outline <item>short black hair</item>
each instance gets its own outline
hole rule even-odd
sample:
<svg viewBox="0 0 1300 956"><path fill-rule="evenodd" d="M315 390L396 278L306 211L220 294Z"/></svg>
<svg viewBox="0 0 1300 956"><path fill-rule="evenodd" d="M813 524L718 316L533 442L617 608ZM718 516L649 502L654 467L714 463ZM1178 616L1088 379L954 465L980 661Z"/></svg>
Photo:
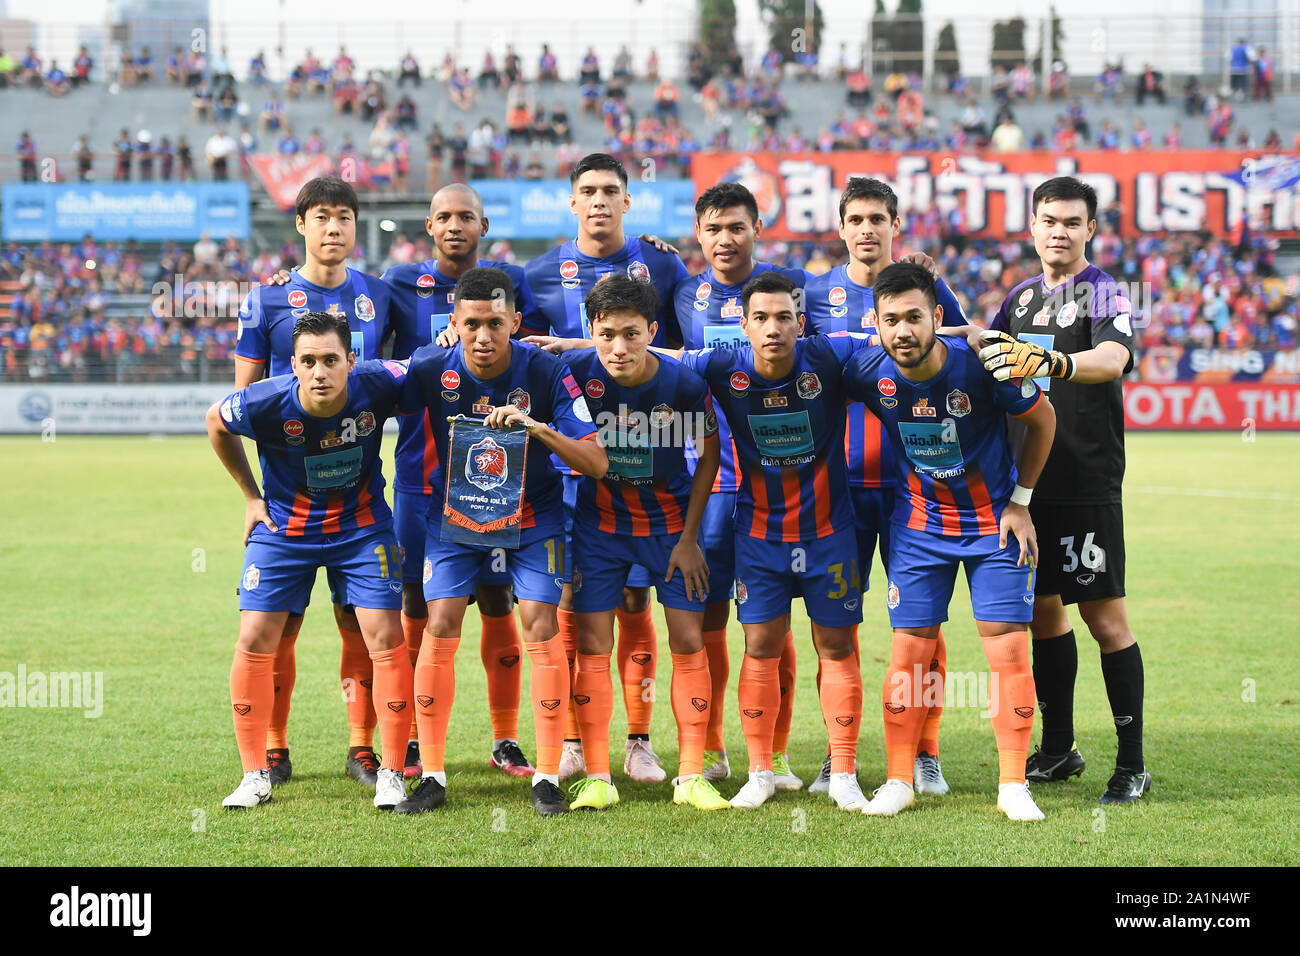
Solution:
<svg viewBox="0 0 1300 956"><path fill-rule="evenodd" d="M616 173L625 192L628 184L628 174L622 162L608 153L598 152L588 154L581 159L573 168L569 176L571 187L575 186L580 176L589 171L611 171Z"/></svg>
<svg viewBox="0 0 1300 956"><path fill-rule="evenodd" d="M884 204L891 220L898 218L898 197L894 190L886 183L878 179L860 176L852 176L846 183L839 202L839 218L841 225L844 221L845 213L849 202L857 200L878 200Z"/></svg>
<svg viewBox="0 0 1300 956"><path fill-rule="evenodd" d="M343 206L351 209L355 217L358 212L359 206L356 192L352 185L337 176L331 175L312 179L302 186L296 198L296 210L298 218L304 218L307 211L316 206Z"/></svg>
<svg viewBox="0 0 1300 956"><path fill-rule="evenodd" d="M795 298L797 286L791 279L775 270L771 270L754 277L745 284L742 291L742 306L745 316L749 315L749 304L753 294L774 293L786 293ZM798 308L796 302L796 313Z"/></svg>
<svg viewBox="0 0 1300 956"><path fill-rule="evenodd" d="M636 312L645 318L647 326L654 321L660 305L659 295L651 283L618 273L613 273L597 282L584 301L589 323L593 326L601 318L611 312L627 310Z"/></svg>
<svg viewBox="0 0 1300 956"><path fill-rule="evenodd" d="M749 214L752 223L757 224L759 217L756 199L750 190L739 182L722 182L708 188L700 195L695 204L695 213L697 222L707 210L714 209L720 211L742 205Z"/></svg>
<svg viewBox="0 0 1300 956"><path fill-rule="evenodd" d="M936 284L934 277L927 269L910 262L898 262L890 265L879 273L873 285L873 297L878 309L883 299L895 297L911 290L922 290L933 312L937 302Z"/></svg>
<svg viewBox="0 0 1300 956"><path fill-rule="evenodd" d="M291 347L296 354L296 343L301 335L324 335L334 332L338 337L346 353L351 352L351 330L346 314L335 312L309 311L296 321L292 331Z"/></svg>
<svg viewBox="0 0 1300 956"><path fill-rule="evenodd" d="M1060 176L1044 181L1032 193L1032 210L1035 216L1040 203L1055 200L1082 200L1086 204L1088 222L1096 219L1097 197L1094 188L1077 178L1068 176Z"/></svg>
<svg viewBox="0 0 1300 956"><path fill-rule="evenodd" d="M455 284L453 298L453 308L463 300L478 301L501 301L506 312L512 313L516 312L514 287L512 281L502 269L489 267L476 267L465 272Z"/></svg>

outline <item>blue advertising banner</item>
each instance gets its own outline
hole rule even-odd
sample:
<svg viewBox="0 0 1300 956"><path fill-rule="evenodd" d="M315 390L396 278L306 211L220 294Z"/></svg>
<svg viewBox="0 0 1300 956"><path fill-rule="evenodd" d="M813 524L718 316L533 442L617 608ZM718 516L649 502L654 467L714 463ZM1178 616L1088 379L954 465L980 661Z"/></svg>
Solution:
<svg viewBox="0 0 1300 956"><path fill-rule="evenodd" d="M570 186L567 180L522 181L474 180L471 184L483 197L484 211L490 223L492 237L518 239L540 238L551 239L576 236L576 221L569 208ZM654 234L669 240L694 234L695 185L691 180L670 180L643 182L633 179L628 187L632 205L623 218L627 235Z"/></svg>
<svg viewBox="0 0 1300 956"><path fill-rule="evenodd" d="M240 240L249 238L249 195L247 185L241 182L222 183L84 184L6 184L3 188L3 240L8 241L77 241L88 233L97 240L195 240L205 233L217 241L232 236Z"/></svg>

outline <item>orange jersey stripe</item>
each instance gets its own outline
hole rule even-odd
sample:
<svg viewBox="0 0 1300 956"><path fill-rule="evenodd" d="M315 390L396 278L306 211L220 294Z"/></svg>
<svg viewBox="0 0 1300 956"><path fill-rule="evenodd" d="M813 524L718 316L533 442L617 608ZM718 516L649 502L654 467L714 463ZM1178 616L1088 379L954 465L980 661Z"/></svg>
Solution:
<svg viewBox="0 0 1300 956"><path fill-rule="evenodd" d="M424 439L422 484L424 485L426 494L432 494L434 490L429 481L429 476L436 466L439 460L436 443L431 425L430 417L426 408L423 418Z"/></svg>
<svg viewBox="0 0 1300 956"><path fill-rule="evenodd" d="M368 527L376 522L371 506L372 496L367 487L360 487L358 497L358 506L356 514L356 528Z"/></svg>
<svg viewBox="0 0 1300 956"><path fill-rule="evenodd" d="M751 470L750 475L750 483L754 499L752 521L749 536L762 539L766 537L766 529L770 515L764 468L759 467Z"/></svg>
<svg viewBox="0 0 1300 956"><path fill-rule="evenodd" d="M299 536L305 534L306 526L310 516L311 504L310 498L298 492L294 499L292 514L286 531L286 535Z"/></svg>
<svg viewBox="0 0 1300 956"><path fill-rule="evenodd" d="M682 529L684 524L683 515L676 499L670 494L656 487L652 489L659 507L664 517L666 533L679 533Z"/></svg>
<svg viewBox="0 0 1300 956"><path fill-rule="evenodd" d="M911 511L908 518L907 525L909 529L920 531L926 531L927 519L921 483L915 472L909 472L908 479L909 500L911 505Z"/></svg>
<svg viewBox="0 0 1300 956"><path fill-rule="evenodd" d="M640 497L635 487L624 483L620 483L620 491L632 525L632 535L639 537L648 536L650 532L650 525L649 518L644 514L641 506Z"/></svg>
<svg viewBox="0 0 1300 956"><path fill-rule="evenodd" d="M781 478L783 495L785 500L785 513L782 518L782 541L797 541L801 539L799 527L799 517L802 503L800 499L800 483L797 469L793 467L781 468Z"/></svg>
<svg viewBox="0 0 1300 956"><path fill-rule="evenodd" d="M938 480L932 480L932 485L934 492L934 497L939 506L942 528L941 534L948 536L960 536L962 532L960 516L951 490L945 482Z"/></svg>
<svg viewBox="0 0 1300 956"><path fill-rule="evenodd" d="M981 473L976 466L972 463L966 474L966 483L974 505L980 535L999 534L998 523L995 519L991 499Z"/></svg>
<svg viewBox="0 0 1300 956"><path fill-rule="evenodd" d="M344 509L344 494L329 494L324 515L321 520L320 533L324 534L335 533L341 530L341 524L340 520Z"/></svg>
<svg viewBox="0 0 1300 956"><path fill-rule="evenodd" d="M814 508L816 519L816 534L818 538L827 537L833 533L834 529L830 520L831 503L830 498L828 466L824 460L815 465L813 480Z"/></svg>
<svg viewBox="0 0 1300 956"><path fill-rule="evenodd" d="M613 510L613 503L608 484L602 480L597 480L596 485L596 503L599 516L598 530L609 533L615 533L617 525Z"/></svg>

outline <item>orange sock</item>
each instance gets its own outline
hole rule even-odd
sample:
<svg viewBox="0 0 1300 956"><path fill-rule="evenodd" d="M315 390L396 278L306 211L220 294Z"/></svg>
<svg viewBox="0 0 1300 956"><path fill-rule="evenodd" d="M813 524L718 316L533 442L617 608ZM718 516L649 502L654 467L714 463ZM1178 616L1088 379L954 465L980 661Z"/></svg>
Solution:
<svg viewBox="0 0 1300 956"><path fill-rule="evenodd" d="M613 692L610 674L610 654L579 654L573 694L580 730L587 775L610 775L609 736L613 710Z"/></svg>
<svg viewBox="0 0 1300 956"><path fill-rule="evenodd" d="M373 690L382 751L381 767L399 770L403 770L410 723L413 676L408 650L404 644L389 649L370 653L374 678Z"/></svg>
<svg viewBox="0 0 1300 956"><path fill-rule="evenodd" d="M576 679L577 653L577 628L575 611L557 608L558 636L562 643L567 663L570 682L570 700L565 720L564 740L573 741L580 741L580 728L572 697L572 688Z"/></svg>
<svg viewBox="0 0 1300 956"><path fill-rule="evenodd" d="M630 613L619 607L615 613L618 625L617 660L627 715L629 734L650 734L654 698L657 655L657 637L650 607L639 613Z"/></svg>
<svg viewBox="0 0 1300 956"><path fill-rule="evenodd" d="M372 701L372 664L362 636L359 632L339 628L339 632L342 639L342 649L340 670L345 696L349 728L349 747L373 747L374 729L376 722Z"/></svg>
<svg viewBox="0 0 1300 956"><path fill-rule="evenodd" d="M859 625L854 625L852 632L852 655L853 666L860 684L861 680L860 648L859 643ZM818 656L818 668L816 678L816 688L821 701L822 675L822 658ZM828 742L826 750L826 757L830 758L832 754L831 736L828 723ZM824 712L823 714L824 723L827 723Z"/></svg>
<svg viewBox="0 0 1300 956"><path fill-rule="evenodd" d="M999 783L1025 783L1025 762L1032 733L1036 696L1031 666L1027 631L1015 631L995 637L983 637L982 642L990 666L991 682L996 681L996 688L990 687L990 696L996 695L989 707L999 754Z"/></svg>
<svg viewBox="0 0 1300 956"><path fill-rule="evenodd" d="M266 744L267 749L287 749L287 725L292 694L296 681L296 660L295 647L298 631L282 636L274 657L273 676L274 698Z"/></svg>
<svg viewBox="0 0 1300 956"><path fill-rule="evenodd" d="M704 749L712 751L726 751L723 733L724 709L727 684L730 672L726 628L716 630L703 632L703 637L708 663L711 689L710 698L712 705L709 711L709 718Z"/></svg>
<svg viewBox="0 0 1300 956"><path fill-rule="evenodd" d="M532 665L531 683L530 688L533 706L537 747L536 771L541 774L558 775L563 741L565 714L568 709L571 694L566 659L561 641L557 638L543 642L526 642L524 646Z"/></svg>
<svg viewBox="0 0 1300 956"><path fill-rule="evenodd" d="M838 661L825 659L822 662L824 678L820 694L823 717L829 733L832 773L853 773L862 713L863 690L860 671L852 654Z"/></svg>
<svg viewBox="0 0 1300 956"><path fill-rule="evenodd" d="M411 618L402 612L401 619L405 645L408 655L413 678L414 670L417 665L424 631L427 625L427 616L422 618ZM418 726L414 708L412 705L409 730L409 740L418 740ZM409 699L414 700L413 686Z"/></svg>
<svg viewBox="0 0 1300 956"><path fill-rule="evenodd" d="M523 650L515 618L512 613L502 617L481 616L481 638L480 651L487 678L487 695L494 740L518 739L518 717L521 694L521 659Z"/></svg>
<svg viewBox="0 0 1300 956"><path fill-rule="evenodd" d="M230 691L236 740L240 755L243 773L267 767L265 745L274 697L273 669L275 655L271 653L259 654L236 648L230 674Z"/></svg>
<svg viewBox="0 0 1300 956"><path fill-rule="evenodd" d="M414 678L416 711L419 728L419 744L422 768L425 773L444 771L447 730L455 694L455 655L459 645L459 638L430 638L427 634L421 648Z"/></svg>
<svg viewBox="0 0 1300 956"><path fill-rule="evenodd" d="M772 739L780 701L779 678L779 658L759 659L745 654L738 681L738 695L742 729L746 741L750 772L772 770Z"/></svg>
<svg viewBox="0 0 1300 956"><path fill-rule="evenodd" d="M900 634L896 632L892 640L891 660L886 675L883 690L884 731L888 760L888 778L905 781L911 786L913 778L914 759L926 709L918 703L921 688L914 687L917 668L923 672L933 655L934 642L908 634Z"/></svg>
<svg viewBox="0 0 1300 956"><path fill-rule="evenodd" d="M796 651L792 631L787 631L778 669L780 700L773 737L773 753L780 753L787 750L793 711L796 671Z"/></svg>
<svg viewBox="0 0 1300 956"><path fill-rule="evenodd" d="M704 649L690 654L672 654L672 673L670 693L672 709L678 730L679 750L679 777L687 777L702 773L706 734L711 712L711 685L707 653Z"/></svg>
<svg viewBox="0 0 1300 956"><path fill-rule="evenodd" d="M934 655L930 662L929 673L937 675L937 681L933 676L927 679L933 681L934 693L937 693L937 703L927 709L918 747L918 755L922 750L938 758L939 753L938 734L943 708L943 699L946 677L946 645L940 628Z"/></svg>

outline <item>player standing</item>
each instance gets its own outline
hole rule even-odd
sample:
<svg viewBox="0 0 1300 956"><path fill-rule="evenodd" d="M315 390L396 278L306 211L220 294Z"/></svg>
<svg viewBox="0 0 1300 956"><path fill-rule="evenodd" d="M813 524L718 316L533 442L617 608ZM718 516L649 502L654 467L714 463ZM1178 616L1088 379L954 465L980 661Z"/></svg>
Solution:
<svg viewBox="0 0 1300 956"><path fill-rule="evenodd" d="M523 323L520 335L534 331L535 314L521 266L478 259L479 244L490 228L477 191L457 182L441 188L432 198L425 226L436 247L435 259L388 268L382 277L392 290L393 358L406 359L420 347L432 343L448 327L456 281L474 267L498 267L510 278ZM514 615L509 576L488 570L482 576L475 596L481 618L481 657L487 675L488 703L493 728L492 763L510 775L529 776L534 771L518 744L522 646ZM428 477L437 465L437 449L427 414L403 416L399 422L394 489L394 514L398 540L403 549L404 591L402 625L414 667L427 619L427 611L420 575L424 554L425 523L433 493ZM408 777L421 775L414 714L406 763Z"/></svg>
<svg viewBox="0 0 1300 956"><path fill-rule="evenodd" d="M901 234L897 195L889 185L877 179L856 176L848 179L839 202L840 235L849 256L847 263L809 280L805 288L806 334L875 331L877 321L872 286L880 272L893 262L893 243ZM890 517L894 503L894 465L890 441L882 426L862 402L851 402L848 409L845 447L857 538L859 568L864 592L868 590L874 553L879 542L882 567L888 575L890 552ZM919 793L941 795L949 791L938 760L938 732L942 710L942 695L927 714L914 765L914 785ZM936 293L945 326L961 327L967 323L959 303L942 279L936 279ZM941 688L946 675L946 646L940 629L931 666ZM830 760L828 755L817 778L809 787L810 792L825 792L829 784Z"/></svg>
<svg viewBox="0 0 1300 956"><path fill-rule="evenodd" d="M1033 722L1033 681L1029 665L1026 626L1032 614L1032 579L1037 547L1027 505L1051 445L1055 422L1052 408L1033 381L999 383L984 371L974 350L960 336L938 336L942 318L933 278L922 267L902 262L883 269L874 286L880 338L887 355L866 351L845 364L845 387L881 420L893 446L896 477L888 596L894 644L884 686L883 710L889 777L862 812L890 817L914 803L914 757L927 712L924 672L934 655L939 626L946 618L959 564L966 568L974 614L991 673L989 710L999 751L999 809L1015 820L1043 819L1026 786L1024 768ZM1004 414L1016 415L1028 428L1019 473L1012 461Z"/></svg>
<svg viewBox="0 0 1300 956"><path fill-rule="evenodd" d="M235 367L237 389L249 386L267 374L273 377L291 372L293 329L296 321L309 311L331 312L347 317L351 330L348 346L358 362L378 359L389 332L389 289L380 279L345 266L354 248L358 199L352 186L336 176L315 178L304 185L296 198L296 229L304 238L304 264L282 285L255 286L241 305ZM365 786L374 787L379 764L372 748L376 714L372 701L372 674L370 660L357 617L337 600L337 581L330 577L336 623L343 643L340 672L347 707L350 739L344 772ZM296 675L295 643L301 626L303 608L292 608L276 653L274 673L275 701L266 744L272 782L278 784L290 779L291 769L287 739L287 722Z"/></svg>
<svg viewBox="0 0 1300 956"><path fill-rule="evenodd" d="M1130 803L1142 797L1151 785L1142 748L1144 669L1141 654L1128 622L1125 603L1122 483L1125 466L1122 378L1133 366L1132 303L1112 277L1087 262L1086 247L1096 229L1096 195L1093 188L1073 177L1057 177L1040 184L1033 193L1030 229L1043 272L1013 288L990 325L981 355L997 376L1041 376L1061 423L1030 512L1045 546L1037 583L1032 628L1034 673L1043 724L1042 746L1026 761L1030 781L1058 781L1083 772L1085 762L1074 745L1073 702L1078 649L1065 605L1074 603L1100 649L1101 667L1118 739L1115 769L1099 801L1104 804Z"/></svg>
<svg viewBox="0 0 1300 956"><path fill-rule="evenodd" d="M595 345L565 355L594 416L611 466L602 479L584 478L579 486L572 533L573 597L578 629L578 659L573 690L588 776L573 786L576 797L570 808L604 809L619 801L609 773L609 730L614 700L609 672L615 612L630 568L638 564L652 573L666 619L673 664L671 700L679 738L679 772L674 781L674 802L712 811L730 806L703 776L705 736L714 702L702 629L710 572L699 543L700 528L720 457L716 420L705 381L673 359L650 352L648 346L656 331L657 294L648 283L617 274L598 282L585 301ZM685 455L688 434L700 452L694 476L686 468Z"/></svg>
<svg viewBox="0 0 1300 956"><path fill-rule="evenodd" d="M622 163L606 153L594 153L583 157L572 169L570 207L577 219L578 236L531 261L526 268L526 279L537 306L550 327L539 331L566 338L590 338L590 325L585 310L585 299L598 279L616 272L651 281L661 299L654 345L677 345L681 338L672 302L672 290L688 273L675 253L663 252L642 239L625 237L622 215L630 208L627 173ZM637 567L629 577L623 603L616 612L619 628L617 661L629 720L624 770L637 782L661 782L666 776L649 742L658 644L649 602L650 574ZM575 714L570 714L561 779L584 770ZM572 668L576 651L576 625L568 593L559 610L560 628ZM571 511L576 497L578 478L570 473L565 482L565 507Z"/></svg>
<svg viewBox="0 0 1300 956"><path fill-rule="evenodd" d="M563 361L533 346L510 340L519 327L511 279L500 270L475 268L464 273L456 284L451 322L460 342L448 351L432 344L414 353L402 405L407 412L426 410L438 456L428 480L437 495L448 495L449 415L481 416L490 429L519 425L528 429L519 545L502 556L519 604L526 651L532 661L531 690L537 737L537 763L531 786L535 810L545 816L568 811L557 781L571 684L555 615L565 574L562 483L549 455L553 454L576 471L599 479L609 466L579 387ZM419 786L396 812L417 813L440 807L446 800L445 748L448 724L455 693L455 657L466 607L482 572L498 559L494 548L441 540L442 509L429 509L422 580L428 605L428 622L415 673L416 708L423 772Z"/></svg>
<svg viewBox="0 0 1300 956"><path fill-rule="evenodd" d="M226 807L254 807L271 799L271 781L265 744L275 701L274 659L290 613L306 606L319 565L331 570L338 602L353 608L372 665L383 753L374 800L376 808L390 810L405 797L400 754L409 719L412 674L400 630L401 570L379 459L384 423L397 406L407 369L399 362L356 362L348 343L353 335L345 315L310 311L297 320L291 332L292 375L280 375L238 390L209 409L206 420L211 445L246 497L245 553L239 588L241 624L230 680L235 730L245 777L223 802ZM256 440L264 486L259 494L239 435Z"/></svg>

